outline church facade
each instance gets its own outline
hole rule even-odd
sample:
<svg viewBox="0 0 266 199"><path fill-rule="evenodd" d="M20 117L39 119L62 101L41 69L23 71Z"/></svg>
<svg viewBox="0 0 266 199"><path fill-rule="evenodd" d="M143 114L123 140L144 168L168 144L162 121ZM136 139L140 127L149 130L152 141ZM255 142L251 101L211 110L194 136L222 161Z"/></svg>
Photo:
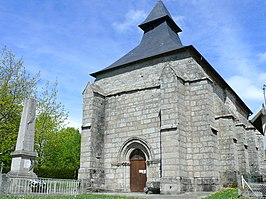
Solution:
<svg viewBox="0 0 266 199"><path fill-rule="evenodd" d="M88 83L83 93L83 115L81 141L81 153L79 178L88 191L98 190L128 192L159 192L163 194L175 194L188 191L214 191L224 186L236 186L240 175L262 176L260 164L264 159L263 136L247 119L252 112L225 81L193 46L183 46L178 35L181 30L174 21L162 1L158 1L152 11L139 27L144 31L143 37L139 45L120 59L108 67L91 75L96 78L94 83Z"/></svg>

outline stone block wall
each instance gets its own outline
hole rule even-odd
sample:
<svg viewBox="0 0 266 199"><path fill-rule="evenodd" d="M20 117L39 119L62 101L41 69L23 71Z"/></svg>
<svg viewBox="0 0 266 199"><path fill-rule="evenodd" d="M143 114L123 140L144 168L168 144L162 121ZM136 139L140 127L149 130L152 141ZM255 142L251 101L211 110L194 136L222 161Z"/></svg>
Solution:
<svg viewBox="0 0 266 199"><path fill-rule="evenodd" d="M213 107L212 94L212 82L207 78L203 78L189 82L190 92L190 102L191 134L188 140L187 145L188 154L187 152L188 162L189 176L192 177L193 182L194 186L194 190L203 191L212 191L217 189L219 179L219 175L217 166L217 159L218 155L217 146L217 136L213 127ZM209 181L212 181L212 186L208 186L204 183Z"/></svg>
<svg viewBox="0 0 266 199"><path fill-rule="evenodd" d="M247 109L240 104L240 103L232 93L232 92L222 88L218 86L215 80L213 84L214 88L214 95L215 113L217 133L219 136L219 142L218 147L220 151L221 169L221 182L224 186L231 185L236 185L239 181L241 174L247 177L259 175L260 172L255 165L260 164L261 160L258 158L258 153L261 149L261 146L257 147L258 151L254 150L256 147L256 135L255 138L253 134L259 133L253 128L250 129L251 123L247 119L249 115ZM251 133L250 131L253 129L255 132ZM258 172L255 175L255 169ZM262 158L263 154L260 153ZM250 167L254 167L253 169Z"/></svg>
<svg viewBox="0 0 266 199"><path fill-rule="evenodd" d="M100 89L93 85L88 84L83 94L83 120L82 124L81 145L81 163L79 173L79 179L83 179L88 189L95 190L99 190L103 189L105 176L103 166L104 159L103 158L103 151L104 141L103 143L104 135L104 118L105 102L105 98Z"/></svg>
<svg viewBox="0 0 266 199"><path fill-rule="evenodd" d="M116 76L107 77L103 80L97 81L94 83L102 87L106 94L105 117L104 150L105 151L104 164L106 177L105 182L106 189L111 190L125 191L130 192L130 179L129 170L130 172L129 155L131 150L127 151L127 148L134 148L141 147L144 142L148 149L143 149L146 155L147 173L147 184L155 184L157 185L160 180L161 170L160 172L161 161L160 128L160 86L159 79L163 65L155 62L151 68L146 67L147 63L136 65L133 70L128 71L129 69L125 68L121 73Z"/></svg>
<svg viewBox="0 0 266 199"><path fill-rule="evenodd" d="M247 141L245 128L246 126L242 123L237 123L236 126L236 132L237 146L239 165L239 171L241 175L246 176L250 176L250 169L248 151L248 143Z"/></svg>
<svg viewBox="0 0 266 199"><path fill-rule="evenodd" d="M161 93L160 112L161 153L162 168L161 185L161 193L166 194L172 194L181 192L181 176L186 176L185 172L186 162L186 156L185 158L186 150L185 146L186 144L186 137L184 131L184 96L185 90L184 85L184 81L176 76L175 72L170 66L166 65L163 70L160 79L161 83L160 88Z"/></svg>
<svg viewBox="0 0 266 199"><path fill-rule="evenodd" d="M88 187L96 187L111 191L130 192L130 153L136 148L142 150L145 155L147 170L147 186L160 188L162 194L175 194L187 191L216 191L220 186L236 185L239 175L253 173L258 170L258 164L263 155L256 148L262 148L259 144L260 136L256 137L255 132L247 128L246 111L237 102L234 96L229 91L225 90L215 78L201 67L188 53L180 53L130 65L124 67L99 76L94 83L87 86L83 94L83 123L81 147L81 158L80 179L88 179Z"/></svg>
<svg viewBox="0 0 266 199"><path fill-rule="evenodd" d="M129 168L127 165L129 164L129 154L121 154L122 146L131 138L135 138L135 140L142 139L146 141L150 147L153 157L148 157L145 159L151 161L156 159L160 159L160 139L159 116L159 89L154 88L154 89L141 90L114 96L107 97L105 110L106 114L105 133L105 144L104 148L105 152L105 169L106 175L110 177L106 179L106 187L111 190L120 189L124 191L129 191ZM159 176L159 168L154 170L149 173L150 177L158 180ZM114 180L119 181L118 185L113 183ZM126 165L124 169L123 163Z"/></svg>
<svg viewBox="0 0 266 199"><path fill-rule="evenodd" d="M249 127L246 128L247 134L247 140L249 144L248 147L248 154L250 159L249 164L250 162L250 173L253 178L256 178L260 176L261 175L260 168L260 159L258 151L259 150L257 142L256 133L256 131L254 127L249 126Z"/></svg>
<svg viewBox="0 0 266 199"><path fill-rule="evenodd" d="M231 115L223 115L225 116L218 117L216 118L218 125L218 132L219 136L218 140L219 146L220 162L221 184L226 187L235 186L237 185L237 175L239 172L239 162L238 155L237 142L235 128L235 118Z"/></svg>

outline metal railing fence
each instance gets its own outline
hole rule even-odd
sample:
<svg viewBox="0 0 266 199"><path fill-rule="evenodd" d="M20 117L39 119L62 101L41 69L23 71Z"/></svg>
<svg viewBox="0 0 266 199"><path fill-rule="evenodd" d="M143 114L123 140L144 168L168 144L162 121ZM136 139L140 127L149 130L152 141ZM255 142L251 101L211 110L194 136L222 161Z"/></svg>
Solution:
<svg viewBox="0 0 266 199"><path fill-rule="evenodd" d="M244 177L242 175L241 180L241 195L248 198L266 198L266 183L258 183L250 182L250 183L246 181Z"/></svg>
<svg viewBox="0 0 266 199"><path fill-rule="evenodd" d="M78 180L74 180L68 179L69 180L61 179L39 178L29 178L15 177L11 177L7 175L2 175L0 194L4 194L4 195L8 194L13 195L76 195L79 193L80 183Z"/></svg>

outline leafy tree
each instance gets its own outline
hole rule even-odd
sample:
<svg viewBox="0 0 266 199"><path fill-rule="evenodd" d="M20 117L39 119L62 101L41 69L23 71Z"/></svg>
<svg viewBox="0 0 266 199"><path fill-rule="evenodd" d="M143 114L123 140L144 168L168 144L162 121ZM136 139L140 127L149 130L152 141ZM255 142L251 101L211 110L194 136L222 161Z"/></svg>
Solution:
<svg viewBox="0 0 266 199"><path fill-rule="evenodd" d="M10 152L14 150L14 148L16 141L20 120L22 108L22 103L25 98L36 94L36 87L39 80L39 73L33 76L26 72L22 59L16 59L16 56L11 51L7 51L4 47L0 53L0 151L3 155L2 160L5 164L10 164Z"/></svg>
<svg viewBox="0 0 266 199"><path fill-rule="evenodd" d="M47 144L50 141L56 138L56 133L60 131L64 126L64 124L69 114L65 110L63 104L57 101L57 92L58 94L57 85L56 81L51 87L48 81L43 88L41 93L37 101L37 114L35 134L35 149L37 152L38 156L36 159L38 170L44 163L45 159L45 155L44 151L47 150L52 152Z"/></svg>
<svg viewBox="0 0 266 199"><path fill-rule="evenodd" d="M45 168L51 172L49 173L55 173L55 172L59 173L58 171L62 170L66 171L64 173L60 173L60 175L52 174L57 176L58 177L63 178L67 178L74 177L74 171L77 171L79 169L80 151L80 135L79 130L69 127L68 128L64 128L62 129L57 133L51 135L52 139L47 140L46 147L44 147L44 156L42 168ZM66 172L71 172L70 175L65 176ZM38 175L44 175L39 172ZM46 177L48 176L44 176L42 177Z"/></svg>
<svg viewBox="0 0 266 199"><path fill-rule="evenodd" d="M23 107L23 102L25 98L32 96L36 98L37 103L35 137L35 146L38 156L36 159L37 165L39 169L43 166L50 165L49 160L50 152L57 151L57 150L52 143L56 140L60 142L59 135L63 136L63 132L65 132L67 137L69 130L64 130L61 134L61 131L68 116L68 114L61 103L57 101L57 96L58 92L57 87L57 81L53 84L47 83L40 89L37 88L38 84L40 81L40 73L33 75L27 72L22 59L17 59L13 52L4 49L0 52L0 157L0 161L3 161L6 166L11 164L10 152L14 151L20 123L21 114ZM63 165L62 161L61 164L53 163L56 165ZM62 145L60 150L62 151L64 147ZM69 157L64 159L71 159ZM79 161L74 160L78 163ZM69 143L70 141L65 142Z"/></svg>

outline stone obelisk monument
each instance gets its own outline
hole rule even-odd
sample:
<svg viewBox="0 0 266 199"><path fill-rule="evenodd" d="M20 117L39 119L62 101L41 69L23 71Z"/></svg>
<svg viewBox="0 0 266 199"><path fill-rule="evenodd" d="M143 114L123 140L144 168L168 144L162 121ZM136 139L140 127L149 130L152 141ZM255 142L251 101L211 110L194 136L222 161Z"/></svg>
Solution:
<svg viewBox="0 0 266 199"><path fill-rule="evenodd" d="M37 177L33 170L34 158L36 157L36 153L34 151L34 139L36 111L36 102L34 98L29 98L24 101L24 105L20 123L19 131L15 150L12 154L11 152L12 160L11 169L9 173L10 176L27 177Z"/></svg>

